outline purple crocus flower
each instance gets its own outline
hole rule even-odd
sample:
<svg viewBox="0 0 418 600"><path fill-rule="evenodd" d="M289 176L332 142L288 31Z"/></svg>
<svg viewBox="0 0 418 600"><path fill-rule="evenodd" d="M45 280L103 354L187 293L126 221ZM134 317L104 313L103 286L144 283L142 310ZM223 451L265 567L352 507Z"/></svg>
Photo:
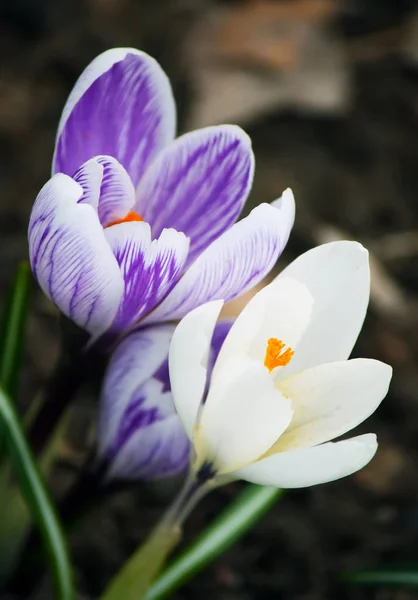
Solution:
<svg viewBox="0 0 418 600"><path fill-rule="evenodd" d="M272 205L263 204L254 209L248 217L235 224L251 188L254 162L250 139L240 128L229 125L210 127L192 132L175 139L175 107L169 81L156 61L144 53L134 49L112 49L97 57L81 75L67 101L58 128L51 178L41 190L33 207L29 227L30 260L33 272L42 289L62 312L96 339L105 333L118 334L136 326L178 319L197 306L214 299L230 300L257 284L275 263L287 241L294 217L293 197L290 190Z"/></svg>
<svg viewBox="0 0 418 600"><path fill-rule="evenodd" d="M184 471L189 463L190 443L174 406L168 372L168 353L170 341L175 329L174 325L165 324L137 329L126 336L118 346L110 361L103 385L101 400L99 431L98 458L106 464L106 479L155 479L178 474ZM208 364L213 366L224 340L232 325L232 321L227 320L217 324L212 340Z"/></svg>

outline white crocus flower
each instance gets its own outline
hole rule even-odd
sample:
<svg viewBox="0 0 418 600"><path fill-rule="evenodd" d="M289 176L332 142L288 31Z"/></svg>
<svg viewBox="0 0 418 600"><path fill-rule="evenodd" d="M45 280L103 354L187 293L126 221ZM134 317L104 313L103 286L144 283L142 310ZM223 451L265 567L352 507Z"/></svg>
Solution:
<svg viewBox="0 0 418 600"><path fill-rule="evenodd" d="M360 359L347 360L362 326L369 300L370 278L367 251L356 242L336 242L317 247L296 259L270 284L256 294L236 320L219 353L210 381L206 382L211 338L223 301L211 302L192 311L179 323L172 340L169 358L171 384L176 407L185 429L194 446L195 456L194 469L200 478L221 480L239 478L260 484L289 488L305 487L338 479L359 470L371 460L377 449L376 435L368 434L333 443L331 440L351 430L373 413L387 392L392 370L390 366L376 360Z"/></svg>

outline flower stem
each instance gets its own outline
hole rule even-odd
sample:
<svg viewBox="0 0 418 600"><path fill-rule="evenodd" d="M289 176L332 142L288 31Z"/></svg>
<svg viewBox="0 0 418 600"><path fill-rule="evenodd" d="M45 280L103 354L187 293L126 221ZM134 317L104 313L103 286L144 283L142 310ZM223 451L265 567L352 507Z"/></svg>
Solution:
<svg viewBox="0 0 418 600"><path fill-rule="evenodd" d="M165 562L167 557L181 539L182 525L185 519L197 503L211 489L210 481L200 480L192 473L186 481L184 486L175 500L146 541L134 554L112 581L99 600L139 600L144 597L147 590Z"/></svg>
<svg viewBox="0 0 418 600"><path fill-rule="evenodd" d="M173 594L179 587L225 552L231 546L247 533L254 524L280 499L284 492L280 489L255 485L247 485L244 489L225 510L221 512L211 524L187 547L169 564L152 584L146 594L146 600L161 600Z"/></svg>

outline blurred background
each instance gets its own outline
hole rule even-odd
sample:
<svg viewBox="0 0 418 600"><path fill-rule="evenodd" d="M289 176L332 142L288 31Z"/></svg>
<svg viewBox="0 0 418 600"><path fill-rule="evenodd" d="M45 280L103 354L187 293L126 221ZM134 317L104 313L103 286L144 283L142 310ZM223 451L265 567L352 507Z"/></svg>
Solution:
<svg viewBox="0 0 418 600"><path fill-rule="evenodd" d="M361 589L339 583L338 574L349 569L396 563L417 564L418 540L418 5L412 0L19 0L0 1L0 291L7 285L19 260L27 257L26 230L32 202L49 175L56 127L62 107L78 75L97 54L112 46L133 46L148 51L158 59L171 78L178 106L180 131L228 121L242 125L252 137L257 164L254 188L246 211L259 202L275 200L288 185L293 188L298 206L295 228L278 269L315 244L339 238L360 240L372 253L372 305L354 355L378 358L393 365L395 372L390 394L376 414L358 432L377 431L381 446L370 466L349 479L308 490L292 491L240 543L176 594L177 599L261 600L273 598L288 600L412 600L418 593L379 588ZM88 598L94 596L157 519L178 482L140 485L112 497L71 539L80 587ZM39 291L33 297L28 336L26 369L21 392L23 403L50 374L58 353L57 322L50 305ZM87 451L97 408L91 396L81 395L73 408L73 430L54 484L58 490L70 471L77 469ZM241 489L238 483L221 489L204 501L186 525L187 542Z"/></svg>

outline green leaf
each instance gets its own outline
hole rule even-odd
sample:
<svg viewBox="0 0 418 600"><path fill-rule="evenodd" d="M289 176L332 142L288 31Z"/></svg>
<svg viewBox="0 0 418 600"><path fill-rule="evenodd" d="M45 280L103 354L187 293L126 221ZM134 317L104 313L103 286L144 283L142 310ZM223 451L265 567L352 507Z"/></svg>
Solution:
<svg viewBox="0 0 418 600"><path fill-rule="evenodd" d="M378 585L404 587L414 587L418 588L418 567L414 569L393 569L393 568L384 570L382 569L376 570L351 572L342 576L343 579L352 583L366 585Z"/></svg>
<svg viewBox="0 0 418 600"><path fill-rule="evenodd" d="M145 543L133 555L123 566L121 570L110 583L99 600L137 600L144 597L150 583L161 569L168 555L177 544L180 538L181 532L179 527L174 525L164 526L155 529Z"/></svg>
<svg viewBox="0 0 418 600"><path fill-rule="evenodd" d="M34 519L40 530L48 557L56 591L56 600L72 600L74 597L73 578L65 540L53 506L44 485L41 477L22 430L20 423L10 399L0 386L0 419L2 423L13 465L17 473L22 488L22 492L31 510Z"/></svg>
<svg viewBox="0 0 418 600"><path fill-rule="evenodd" d="M25 262L20 264L18 268L6 302L6 308L3 317L0 336L0 381L4 389L9 394L14 398L16 394L24 339L24 332L26 321L31 275L29 264Z"/></svg>
<svg viewBox="0 0 418 600"><path fill-rule="evenodd" d="M197 540L188 547L178 558L173 561L149 589L145 597L146 600L160 600L172 593L195 574L213 561L250 530L253 525L263 516L284 493L282 489L252 485L248 485L232 504L199 536Z"/></svg>

